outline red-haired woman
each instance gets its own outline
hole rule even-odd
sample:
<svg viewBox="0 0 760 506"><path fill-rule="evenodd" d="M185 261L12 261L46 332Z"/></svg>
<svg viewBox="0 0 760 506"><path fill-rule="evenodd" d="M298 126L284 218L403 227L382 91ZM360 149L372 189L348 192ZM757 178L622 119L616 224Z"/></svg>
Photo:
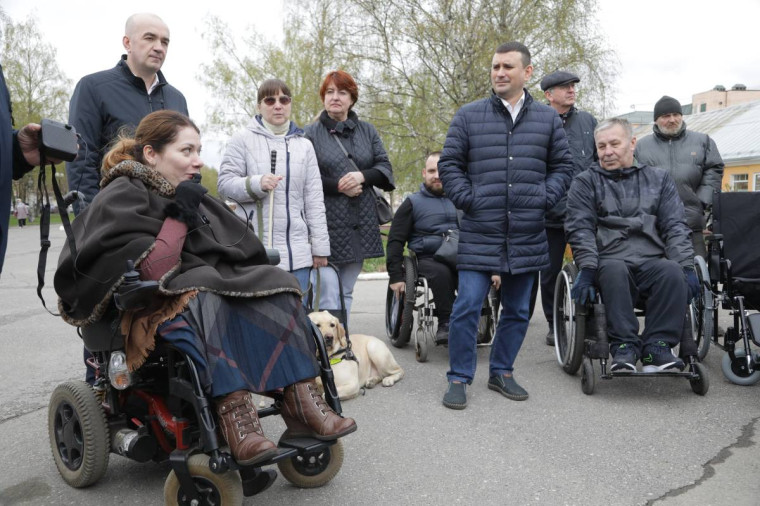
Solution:
<svg viewBox="0 0 760 506"><path fill-rule="evenodd" d="M358 99L358 87L352 76L343 70L328 72L319 90L325 108L317 121L305 128L306 135L313 143L322 178L331 252L329 260L339 268L347 314L350 314L353 290L365 258L381 257L384 253L379 231L373 186L389 192L395 188L391 165L382 142L374 126L359 119L353 108ZM323 269L327 275L323 280L320 304L322 308L336 309L340 307L338 284L330 269Z"/></svg>

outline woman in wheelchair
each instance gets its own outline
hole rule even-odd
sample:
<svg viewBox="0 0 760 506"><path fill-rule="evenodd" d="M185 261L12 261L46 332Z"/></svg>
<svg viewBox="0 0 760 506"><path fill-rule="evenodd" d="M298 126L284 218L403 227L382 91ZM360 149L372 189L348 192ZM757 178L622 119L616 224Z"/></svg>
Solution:
<svg viewBox="0 0 760 506"><path fill-rule="evenodd" d="M600 161L573 180L568 197L566 233L580 273L572 288L572 297L582 304L595 302L595 287L599 286L606 311L607 327L613 360L610 370L635 372L640 359L645 373L684 370L685 363L670 351L681 341L688 301L696 295L699 287L692 264L692 248L689 230L684 219L684 210L673 181L665 170L644 165L634 166L633 152L636 142L627 120L613 119L601 122L595 130L595 139ZM639 337L639 324L633 308L640 298L646 300L646 325L643 335Z"/></svg>
<svg viewBox="0 0 760 506"><path fill-rule="evenodd" d="M355 420L337 415L316 392L315 377L319 371L309 324L301 303L299 284L292 275L268 264L267 252L250 227L200 185L200 137L198 127L183 114L164 110L147 115L138 125L134 138L121 137L104 159L100 194L72 224L76 250L63 249L54 279L61 313L66 322L82 328L102 320L116 322L125 338L125 354L130 371L139 368L154 347L156 334L194 359L206 393L214 398L222 434L238 464L254 464L276 455L278 447L264 436L250 392L283 392L282 414L290 437L311 437L330 442L356 430ZM158 288L151 305L143 310L117 312L111 300L123 281L126 260L133 260L142 280L157 280Z"/></svg>

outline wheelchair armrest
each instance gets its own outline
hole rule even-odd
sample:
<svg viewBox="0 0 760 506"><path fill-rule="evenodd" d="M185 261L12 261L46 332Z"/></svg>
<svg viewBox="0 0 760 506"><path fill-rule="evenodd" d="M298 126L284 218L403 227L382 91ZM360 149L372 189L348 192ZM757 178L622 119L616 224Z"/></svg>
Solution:
<svg viewBox="0 0 760 506"><path fill-rule="evenodd" d="M134 268L134 262L128 259L127 264L127 269L124 276L124 282L119 286L118 290L114 295L114 301L118 309L122 311L139 310L149 306L153 300L154 296L158 289L159 285L157 281L151 280L140 280L139 274Z"/></svg>

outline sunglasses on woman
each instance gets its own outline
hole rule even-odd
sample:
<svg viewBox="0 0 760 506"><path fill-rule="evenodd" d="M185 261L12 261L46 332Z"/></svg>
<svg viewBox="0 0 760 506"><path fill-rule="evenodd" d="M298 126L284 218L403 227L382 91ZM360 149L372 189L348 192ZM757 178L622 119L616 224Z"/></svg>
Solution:
<svg viewBox="0 0 760 506"><path fill-rule="evenodd" d="M278 98L281 105L287 105L291 103L292 99L288 96L283 95L278 97L266 97L261 101L268 106L273 106L277 102Z"/></svg>

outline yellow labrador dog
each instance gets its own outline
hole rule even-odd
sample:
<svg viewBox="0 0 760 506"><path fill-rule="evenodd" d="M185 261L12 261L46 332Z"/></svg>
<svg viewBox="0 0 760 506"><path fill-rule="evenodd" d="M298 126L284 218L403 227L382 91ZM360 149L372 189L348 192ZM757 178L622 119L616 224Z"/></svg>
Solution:
<svg viewBox="0 0 760 506"><path fill-rule="evenodd" d="M332 364L334 379L340 400L352 399L359 395L362 387L372 388L382 381L383 386L391 386L403 378L404 372L394 358L386 344L376 337L359 334L351 334L350 338L352 350L358 361L344 359ZM328 354L332 360L344 357L347 343L343 327L337 318L326 311L309 313L310 318L319 329L323 336Z"/></svg>

